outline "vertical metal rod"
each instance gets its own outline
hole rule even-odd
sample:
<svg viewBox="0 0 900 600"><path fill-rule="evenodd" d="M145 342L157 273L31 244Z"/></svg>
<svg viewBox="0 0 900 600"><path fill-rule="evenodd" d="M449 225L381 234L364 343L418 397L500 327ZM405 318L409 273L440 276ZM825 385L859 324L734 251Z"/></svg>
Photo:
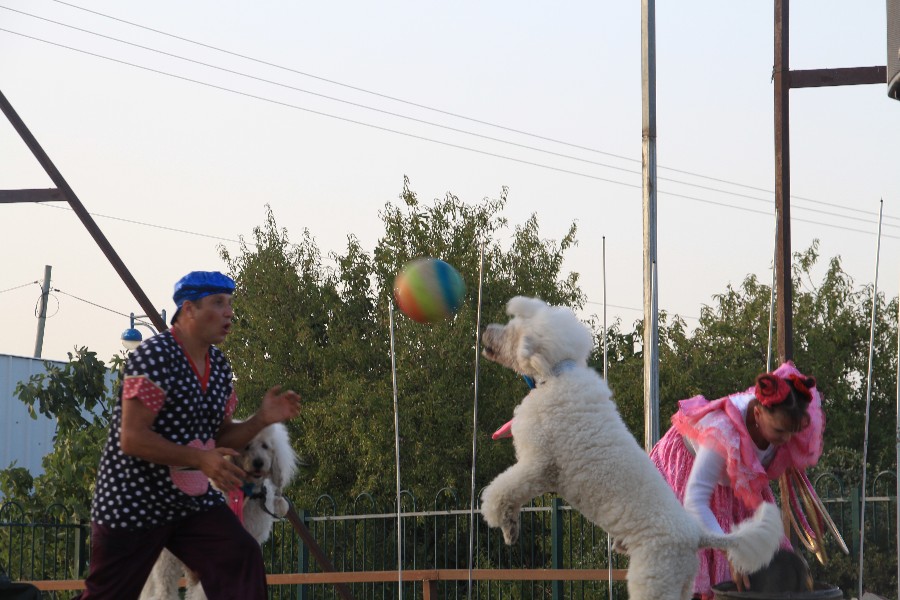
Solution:
<svg viewBox="0 0 900 600"><path fill-rule="evenodd" d="M480 252L479 275L475 334L475 365L474 388L473 423L472 450L472 459L470 505L469 550L468 567L468 583L467 598L472 599L473 576L475 517L475 503L478 415L479 382L480 364L482 292L483 286L484 254L485 244L482 240Z"/></svg>
<svg viewBox="0 0 900 600"><path fill-rule="evenodd" d="M652 270L657 261L657 220L656 109L656 71L655 0L642 0L642 166L644 269L644 323L643 334L645 430L645 447L648 453L658 439L659 422L658 371L658 320L653 308L656 303L657 290L652 281Z"/></svg>
<svg viewBox="0 0 900 600"><path fill-rule="evenodd" d="M897 464L900 465L900 294L898 294L898 300L897 329L898 333L897 340L897 362L896 383L897 387L896 394L896 450ZM896 481L897 515L896 514L897 526L897 582L900 582L900 477L896 477Z"/></svg>
<svg viewBox="0 0 900 600"><path fill-rule="evenodd" d="M388 299L389 315L390 347L392 378L394 418L395 439L396 498L397 502L397 560L398 582L398 599L402 600L402 535L401 502L400 463L399 418L398 391L395 349L394 320L393 301Z"/></svg>
<svg viewBox="0 0 900 600"><path fill-rule="evenodd" d="M859 543L858 599L863 597L864 534L865 528L866 484L866 469L869 429L869 421L872 390L875 325L877 308L878 278L883 208L883 198L880 202L879 220L876 250L875 270L870 329L870 343L868 359L867 387L866 398L864 434L862 461L861 496Z"/></svg>
<svg viewBox="0 0 900 600"><path fill-rule="evenodd" d="M775 266L777 261L778 249L777 233L778 229L778 212L776 208L775 212L774 245L772 271L772 279L770 292L769 316L767 350L766 369L767 374L772 371L773 343L773 331L774 319L776 282L777 270Z"/></svg>
<svg viewBox="0 0 900 600"><path fill-rule="evenodd" d="M604 235L602 241L602 271L603 293L603 336L602 340L603 348L603 379L608 381L608 348L607 325L607 291L606 268L606 240ZM609 600L613 599L612 554L612 540L611 535L607 531L608 582L608 596Z"/></svg>
<svg viewBox="0 0 900 600"><path fill-rule="evenodd" d="M67 182L26 126L4 95L0 91L0 108L56 186L64 195L67 201L118 274L135 298L138 303L159 331L164 331L168 328L160 318L157 311L107 239Z"/></svg>
<svg viewBox="0 0 900 600"><path fill-rule="evenodd" d="M606 240L604 235L602 241L602 267L603 289L603 337L602 341L603 345L603 375L604 379L608 379L608 350L607 327L607 294L606 271Z"/></svg>
<svg viewBox="0 0 900 600"><path fill-rule="evenodd" d="M48 300L51 278L51 273L52 267L49 265L45 265L44 276L42 284L42 290L39 311L35 347L34 354L34 358L41 358L46 319Z"/></svg>
<svg viewBox="0 0 900 600"><path fill-rule="evenodd" d="M776 234L777 253L775 266L777 277L777 340L778 362L782 363L793 358L792 315L792 286L790 216L790 159L789 104L790 77L789 62L789 0L775 0L774 31L774 66L773 71L774 93L775 181L776 212L779 216Z"/></svg>

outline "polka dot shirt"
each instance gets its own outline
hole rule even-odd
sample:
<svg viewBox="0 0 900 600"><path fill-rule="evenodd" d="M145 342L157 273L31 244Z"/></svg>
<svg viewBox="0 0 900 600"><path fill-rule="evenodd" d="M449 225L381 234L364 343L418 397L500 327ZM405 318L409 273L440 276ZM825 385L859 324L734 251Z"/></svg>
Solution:
<svg viewBox="0 0 900 600"><path fill-rule="evenodd" d="M220 350L213 346L208 353L204 378L199 377L198 371L170 329L147 340L130 354L126 363L122 394L115 408L106 445L101 459L92 508L92 519L97 523L114 529L139 530L166 525L224 503L222 495L212 489L202 472L156 464L124 454L121 449L122 399L137 398L157 414L152 430L168 440L177 444L208 448L215 447L214 438L225 417L233 414L236 402L230 365Z"/></svg>

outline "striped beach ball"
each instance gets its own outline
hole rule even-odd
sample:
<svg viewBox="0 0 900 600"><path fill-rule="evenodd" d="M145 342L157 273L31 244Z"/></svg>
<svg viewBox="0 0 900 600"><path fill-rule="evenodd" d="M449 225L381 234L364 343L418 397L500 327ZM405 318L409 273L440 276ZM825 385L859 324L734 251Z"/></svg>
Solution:
<svg viewBox="0 0 900 600"><path fill-rule="evenodd" d="M465 293L464 281L456 269L444 261L432 258L422 258L410 262L401 270L394 282L394 299L399 309L410 318L419 323L434 323L448 318L455 314L462 304Z"/></svg>

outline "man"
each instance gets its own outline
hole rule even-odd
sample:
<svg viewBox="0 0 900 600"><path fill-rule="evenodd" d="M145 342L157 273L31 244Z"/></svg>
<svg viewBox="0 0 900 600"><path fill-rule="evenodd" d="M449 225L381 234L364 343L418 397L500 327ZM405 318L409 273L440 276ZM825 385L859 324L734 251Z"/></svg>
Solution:
<svg viewBox="0 0 900 600"><path fill-rule="evenodd" d="M225 493L240 486L245 473L230 461L263 427L295 417L300 411L300 396L293 391L281 391L279 385L268 390L257 413L241 424L231 421L237 403L230 364L215 344L221 343L231 330L234 281L219 272L191 272L176 283L173 299L177 307L171 329L147 340L128 356L121 396L115 408L106 447L101 459L92 508L92 545L91 568L81 600L136 600L163 546L198 574L209 600L261 600L266 598L265 571L260 546L243 528L221 494L210 487L209 481Z"/></svg>

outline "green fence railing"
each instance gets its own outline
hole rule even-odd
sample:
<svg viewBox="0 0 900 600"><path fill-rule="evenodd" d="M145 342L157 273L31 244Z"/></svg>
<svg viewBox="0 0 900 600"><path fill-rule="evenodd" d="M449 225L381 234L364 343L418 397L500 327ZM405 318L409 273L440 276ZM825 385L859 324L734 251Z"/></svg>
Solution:
<svg viewBox="0 0 900 600"><path fill-rule="evenodd" d="M472 512L453 490L443 489L424 507L408 492L401 495L401 569L466 569L470 566L480 569L540 568L544 569L627 568L627 557L608 551L607 535L555 496L542 496L523 509L520 538L514 546L506 546L499 531L489 529L476 511L474 522ZM57 504L40 514L26 514L15 501L0 505L0 567L5 567L12 580L83 579L89 559L89 525L68 522L65 509ZM363 494L342 506L331 496L323 494L313 506L299 514L338 571L377 571L398 569L397 507L395 501L379 502L373 495ZM470 596L477 600L591 600L628 598L622 582L609 582L475 581ZM896 474L884 471L876 476L866 500L866 557L879 552L880 564L896 566ZM858 489L846 489L838 476L825 473L814 480L815 487L852 551L857 553L861 496ZM263 548L268 573L310 573L322 571L287 521L280 521ZM270 599L340 600L332 585L271 585ZM351 587L355 600L385 600L399 597L398 583L355 583ZM439 581L438 592L443 600L470 599L468 582ZM403 583L402 596L411 600L423 598L422 583ZM69 598L71 594L45 592L44 598Z"/></svg>

